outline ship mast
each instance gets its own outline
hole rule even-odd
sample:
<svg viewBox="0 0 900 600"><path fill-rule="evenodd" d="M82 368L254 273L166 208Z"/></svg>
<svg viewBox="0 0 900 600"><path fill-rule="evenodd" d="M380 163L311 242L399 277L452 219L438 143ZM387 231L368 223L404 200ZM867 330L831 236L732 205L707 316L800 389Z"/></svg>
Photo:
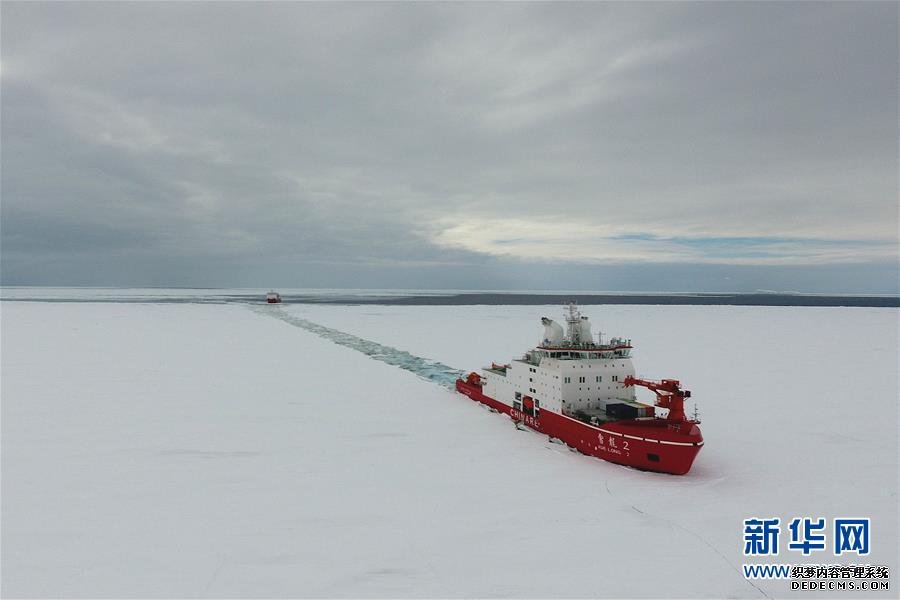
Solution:
<svg viewBox="0 0 900 600"><path fill-rule="evenodd" d="M579 311L578 311L576 302L570 301L568 305L568 314L566 318L568 329L568 335L569 341L572 346L578 346L582 343L581 336L581 316Z"/></svg>

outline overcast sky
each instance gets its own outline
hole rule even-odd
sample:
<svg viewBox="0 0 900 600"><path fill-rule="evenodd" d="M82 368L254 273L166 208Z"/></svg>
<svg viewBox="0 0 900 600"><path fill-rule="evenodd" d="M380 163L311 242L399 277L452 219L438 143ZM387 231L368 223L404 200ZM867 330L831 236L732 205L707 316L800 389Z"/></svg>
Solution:
<svg viewBox="0 0 900 600"><path fill-rule="evenodd" d="M898 3L326 3L26 3L2 2L2 280L3 284L751 291L758 289L898 294Z"/></svg>

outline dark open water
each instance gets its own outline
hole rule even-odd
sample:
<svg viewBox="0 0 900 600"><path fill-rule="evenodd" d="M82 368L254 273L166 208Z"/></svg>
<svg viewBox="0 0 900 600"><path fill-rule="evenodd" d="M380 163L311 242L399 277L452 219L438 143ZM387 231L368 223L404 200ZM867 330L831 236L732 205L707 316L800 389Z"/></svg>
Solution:
<svg viewBox="0 0 900 600"><path fill-rule="evenodd" d="M574 301L582 305L618 304L637 305L695 305L900 307L900 296L867 295L815 295L780 293L725 294L719 293L665 293L503 292L380 290L282 290L281 294L285 304L406 305L452 306L457 305L551 305ZM256 304L264 301L266 289L148 289L126 288L59 288L5 287L0 290L0 298L5 302L100 302L133 303L229 303Z"/></svg>

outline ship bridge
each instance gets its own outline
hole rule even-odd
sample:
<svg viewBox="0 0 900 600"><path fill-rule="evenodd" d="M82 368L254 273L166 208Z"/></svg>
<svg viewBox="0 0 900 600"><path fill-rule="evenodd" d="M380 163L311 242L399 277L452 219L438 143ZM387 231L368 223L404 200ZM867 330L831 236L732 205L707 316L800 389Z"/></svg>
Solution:
<svg viewBox="0 0 900 600"><path fill-rule="evenodd" d="M563 360L604 359L613 359L630 358L630 353L633 348L630 340L613 339L609 344L600 345L594 344L577 347L569 346L538 346L532 351L525 354L524 360L533 364L539 364L542 358L549 358Z"/></svg>
<svg viewBox="0 0 900 600"><path fill-rule="evenodd" d="M590 320L578 312L577 305L573 302L568 305L566 320L567 329L564 334L562 325L544 316L541 321L545 328L543 338L534 350L525 354L525 360L533 364L538 364L545 358L564 360L605 359L618 359L629 358L632 347L631 340L614 337L604 344L602 333L598 333L596 341L594 340Z"/></svg>

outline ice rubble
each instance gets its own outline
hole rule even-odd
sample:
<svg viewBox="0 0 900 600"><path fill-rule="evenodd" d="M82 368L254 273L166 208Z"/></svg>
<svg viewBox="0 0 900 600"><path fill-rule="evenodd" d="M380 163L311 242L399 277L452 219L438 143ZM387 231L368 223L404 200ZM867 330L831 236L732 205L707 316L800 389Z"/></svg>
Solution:
<svg viewBox="0 0 900 600"><path fill-rule="evenodd" d="M464 371L455 369L437 361L432 361L389 346L384 345L289 314L280 307L266 306L253 307L256 312L277 318L294 326L302 328L335 343L358 351L378 361L409 371L426 380L431 381L451 390L455 388L455 381L464 375Z"/></svg>

